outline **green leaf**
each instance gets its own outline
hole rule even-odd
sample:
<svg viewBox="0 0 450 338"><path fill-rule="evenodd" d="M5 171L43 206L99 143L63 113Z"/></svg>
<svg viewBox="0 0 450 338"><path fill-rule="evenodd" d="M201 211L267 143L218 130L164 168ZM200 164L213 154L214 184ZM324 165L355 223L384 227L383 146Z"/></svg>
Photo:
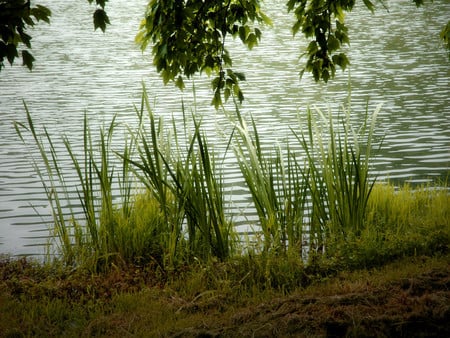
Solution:
<svg viewBox="0 0 450 338"><path fill-rule="evenodd" d="M255 34L259 41L261 39L262 33L258 28L255 28L255 30L254 28Z"/></svg>
<svg viewBox="0 0 450 338"><path fill-rule="evenodd" d="M242 103L244 101L244 97L243 93L239 87L239 89L237 94L239 102Z"/></svg>
<svg viewBox="0 0 450 338"><path fill-rule="evenodd" d="M94 22L94 26L95 30L98 28L100 28L104 33L106 29L106 24L110 24L109 18L108 17L106 13L103 9L97 9L94 13L93 18Z"/></svg>
<svg viewBox="0 0 450 338"><path fill-rule="evenodd" d="M33 27L35 24L35 23L31 17L27 15L25 16L23 16L22 19L26 25L31 26L29 27Z"/></svg>
<svg viewBox="0 0 450 338"><path fill-rule="evenodd" d="M347 32L348 32L348 28L344 25L346 24L341 23L338 21L336 21L336 29L335 34L336 38L341 42L339 43L344 43L349 44L349 40Z"/></svg>
<svg viewBox="0 0 450 338"><path fill-rule="evenodd" d="M23 66L28 66L26 67L30 70L32 70L34 60L35 60L33 56L26 50L23 50L22 52Z"/></svg>
<svg viewBox="0 0 450 338"><path fill-rule="evenodd" d="M30 15L34 16L38 21L42 20L48 23L50 23L51 10L44 6L38 4L36 7L31 8L30 13Z"/></svg>
<svg viewBox="0 0 450 338"><path fill-rule="evenodd" d="M328 48L329 51L332 52L338 50L340 47L340 43L336 37L334 35L330 35L327 42Z"/></svg>
<svg viewBox="0 0 450 338"><path fill-rule="evenodd" d="M322 72L322 79L323 79L325 83L327 83L330 77L330 75L328 69L323 69Z"/></svg>
<svg viewBox="0 0 450 338"><path fill-rule="evenodd" d="M318 82L320 80L321 76L321 69L322 67L320 63L316 62L313 64L312 64L311 68L306 67L308 68L306 69L312 71L313 76L316 82Z"/></svg>
<svg viewBox="0 0 450 338"><path fill-rule="evenodd" d="M256 35L254 33L250 33L247 38L246 42L249 49L251 50L254 46L258 44L258 41Z"/></svg>
<svg viewBox="0 0 450 338"><path fill-rule="evenodd" d="M21 41L29 48L31 48L31 42L30 42L32 38L31 37L31 36L22 31L19 32L19 33Z"/></svg>
<svg viewBox="0 0 450 338"><path fill-rule="evenodd" d="M6 55L8 62L12 65L15 58L16 57L18 57L18 52L16 46L13 44L7 44L6 47Z"/></svg>
<svg viewBox="0 0 450 338"><path fill-rule="evenodd" d="M375 8L375 7L373 3L369 0L363 0L364 5L372 12L373 15Z"/></svg>
<svg viewBox="0 0 450 338"><path fill-rule="evenodd" d="M223 56L223 61L224 65L228 66L232 66L232 60L229 55L228 53L224 53Z"/></svg>
<svg viewBox="0 0 450 338"><path fill-rule="evenodd" d="M239 29L239 37L241 40L241 41L245 43L246 42L246 38L247 34L246 30L244 26L240 26Z"/></svg>
<svg viewBox="0 0 450 338"><path fill-rule="evenodd" d="M212 84L212 88L213 90L217 90L219 88L221 80L222 79L218 76L219 77L214 78L211 83Z"/></svg>
<svg viewBox="0 0 450 338"><path fill-rule="evenodd" d="M345 53L339 53L341 54L333 55L332 59L335 64L337 65L344 71L346 68L350 63Z"/></svg>
<svg viewBox="0 0 450 338"><path fill-rule="evenodd" d="M183 90L185 89L185 85L182 77L181 75L179 76L178 77L176 81L176 85L179 89Z"/></svg>
<svg viewBox="0 0 450 338"><path fill-rule="evenodd" d="M212 100L211 104L214 105L215 109L218 109L222 104L221 96L220 91L219 89L216 89L214 93L214 96Z"/></svg>
<svg viewBox="0 0 450 338"><path fill-rule="evenodd" d="M313 55L318 52L319 48L318 44L315 40L310 42L307 48L307 52L309 55Z"/></svg>
<svg viewBox="0 0 450 338"><path fill-rule="evenodd" d="M294 36L296 35L299 30L302 26L302 23L299 21L295 21L297 22L293 25L292 30Z"/></svg>
<svg viewBox="0 0 450 338"><path fill-rule="evenodd" d="M238 83L232 78L227 78L225 82L225 88L231 88L236 84Z"/></svg>
<svg viewBox="0 0 450 338"><path fill-rule="evenodd" d="M231 92L230 88L225 88L224 93L224 97L226 102L228 100L231 94Z"/></svg>
<svg viewBox="0 0 450 338"><path fill-rule="evenodd" d="M272 26L273 24L272 20L264 13L260 11L258 11L258 13L263 23L269 26Z"/></svg>
<svg viewBox="0 0 450 338"><path fill-rule="evenodd" d="M241 72L234 72L235 76L241 81L245 81L246 79L245 74Z"/></svg>
<svg viewBox="0 0 450 338"><path fill-rule="evenodd" d="M170 71L168 70L163 70L161 74L162 75L164 84L166 84L173 78Z"/></svg>

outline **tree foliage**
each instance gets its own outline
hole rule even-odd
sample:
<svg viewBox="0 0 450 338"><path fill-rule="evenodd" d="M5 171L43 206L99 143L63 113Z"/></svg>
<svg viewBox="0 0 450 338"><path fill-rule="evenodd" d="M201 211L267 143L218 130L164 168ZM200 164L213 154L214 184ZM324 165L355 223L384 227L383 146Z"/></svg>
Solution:
<svg viewBox="0 0 450 338"><path fill-rule="evenodd" d="M230 38L239 38L244 45L251 49L258 44L261 38L260 24L271 24L270 19L261 11L260 0L150 0L136 38L143 51L150 45L152 46L153 61L165 84L173 81L179 89L184 89L184 80L198 73L204 73L213 77L211 83L214 94L212 102L217 108L232 95L241 102L244 98L239 82L245 80L245 74L233 70L233 59L227 48L227 43ZM305 72L311 73L316 81L327 81L334 78L337 68L345 70L350 63L349 58L342 50L342 46L349 43L348 27L345 22L345 15L354 8L356 0L286 0L287 11L293 13L296 19L292 27L293 35L301 33L309 42L303 55L307 59L301 75ZM48 23L51 13L49 9L40 5L30 6L29 0L0 0L0 72L3 67L5 57L12 66L15 58L19 56L18 48L22 43L27 49L22 50L23 65L32 70L34 58L28 50L31 46L31 36L26 33L27 27L33 27L37 21L43 20ZM86 0L91 4L97 5L93 15L94 28L104 31L110 22L104 7L108 0ZM450 20L442 30L440 36L450 54ZM370 12L374 12L376 3L385 8L387 0L360 0ZM424 0L411 0L418 8L424 4Z"/></svg>
<svg viewBox="0 0 450 338"><path fill-rule="evenodd" d="M349 60L344 52L340 52L342 44L349 44L348 30L345 24L345 12L351 11L355 4L355 0L290 0L287 2L288 12L294 11L296 19L292 29L294 35L301 31L306 38L310 40L305 54L307 58L306 66L301 73L302 74L306 71L311 72L316 81L322 80L326 82L335 76L336 66L340 66L344 71L349 64ZM363 0L367 7L373 11L373 4L367 0Z"/></svg>
<svg viewBox="0 0 450 338"><path fill-rule="evenodd" d="M262 33L258 27L254 27L253 23L270 23L269 19L261 11L258 0L211 0L207 1L189 0L171 0L165 1L151 0L148 5L146 13L139 32L136 38L143 50L152 42L153 60L157 70L162 75L164 82L174 81L179 88L184 89L184 78L189 78L197 73L204 73L215 76L211 82L214 95L212 102L216 107L222 104L222 91L226 101L233 94L239 101L243 101L243 95L238 82L245 79L243 74L232 70L232 59L226 47L226 40L230 37L239 37L243 44L250 49L257 45Z"/></svg>
<svg viewBox="0 0 450 338"><path fill-rule="evenodd" d="M32 37L27 33L27 28L32 27L41 20L50 24L51 10L48 8L38 4L31 6L30 0L0 0L0 73L4 65L5 58L11 66L15 59L19 57L19 52L22 47L22 49L20 53L23 61L23 65L32 70L35 59L29 50L31 49L31 41ZM97 8L93 14L93 21L95 29L99 28L104 32L108 23L109 25L109 19L104 9L105 5L108 0L95 0ZM88 0L92 4L94 0Z"/></svg>
<svg viewBox="0 0 450 338"><path fill-rule="evenodd" d="M180 89L184 88L184 77L189 78L197 73L213 74L212 87L214 91L213 103L217 108L222 102L222 92L226 101L232 94L242 101L243 95L238 82L245 79L244 74L233 71L231 56L226 48L226 40L228 36L237 37L250 49L257 44L261 37L261 30L253 27L253 23L270 23L270 19L261 12L259 0L150 0L146 13L136 40L140 43L143 51L151 42L153 56L157 71L161 73L165 84L172 80ZM344 16L354 8L356 0L286 0L287 10L295 15L296 20L292 27L293 34L302 33L309 42L303 55L306 59L306 64L301 73L307 72L312 74L315 80L327 82L335 76L337 66L344 71L350 63L349 58L342 50L342 46L350 42ZM386 8L385 0L361 0L367 9L373 13L376 7L374 2ZM450 51L448 24L440 34ZM418 7L424 4L424 0L411 0Z"/></svg>
<svg viewBox="0 0 450 338"><path fill-rule="evenodd" d="M25 48L21 50L21 54L24 66L31 70L35 59L29 51L31 48L31 41L32 37L26 32L27 27L32 27L39 21L50 22L51 11L47 7L39 5L31 6L30 1L18 0L0 0L0 72L4 66L4 62L5 58L12 65L15 59L19 57L19 52L18 47L23 44Z"/></svg>

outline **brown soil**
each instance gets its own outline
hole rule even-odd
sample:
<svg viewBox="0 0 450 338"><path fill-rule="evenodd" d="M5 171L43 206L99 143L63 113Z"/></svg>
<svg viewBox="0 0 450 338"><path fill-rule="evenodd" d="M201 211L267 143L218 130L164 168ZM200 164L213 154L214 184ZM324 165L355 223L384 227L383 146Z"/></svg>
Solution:
<svg viewBox="0 0 450 338"><path fill-rule="evenodd" d="M376 286L362 285L357 282L345 286L346 290L322 296L311 294L307 291L287 297L274 299L256 306L236 310L233 316L223 316L228 320L222 321L218 318L205 317L204 323L199 327L192 327L173 333L173 337L344 337L450 337L450 267L445 271L427 271L420 275Z"/></svg>

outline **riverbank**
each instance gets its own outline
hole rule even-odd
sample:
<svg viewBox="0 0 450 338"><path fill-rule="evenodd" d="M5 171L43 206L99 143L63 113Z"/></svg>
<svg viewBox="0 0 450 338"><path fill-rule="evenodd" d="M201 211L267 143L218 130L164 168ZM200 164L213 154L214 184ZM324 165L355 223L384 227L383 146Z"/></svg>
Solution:
<svg viewBox="0 0 450 338"><path fill-rule="evenodd" d="M412 337L441 337L450 336L450 257L448 253L434 256L406 257L375 268L336 272L324 266L303 270L295 276L303 281L291 290L280 288L250 288L244 279L236 280L231 272L238 269L238 262L214 263L203 266L195 266L164 275L153 267L122 267L103 274L95 274L54 266L43 266L24 259L20 260L3 259L0 265L0 337L44 336L85 337L97 336L102 337L271 337L350 336L381 337L385 336Z"/></svg>
<svg viewBox="0 0 450 338"><path fill-rule="evenodd" d="M31 136L42 158L35 164L52 207L54 219L48 259L41 264L25 259L2 259L0 266L0 336L84 337L103 336L181 337L396 336L448 336L449 313L450 198L447 181L434 185L396 186L389 182L376 182L370 175L370 158L379 108L363 123L360 136L352 132L350 111L346 111L347 118L335 122L319 111L308 115L308 134L296 134L297 141L307 155L305 168L297 161L296 153L268 152L262 148L257 127L252 119L248 125L239 117L230 142L257 216L259 230L245 236L236 232L236 227L225 211L226 202L220 168L216 167L215 153L195 117L190 121L193 128L174 128L166 137L159 132L164 129L149 107L148 96L144 93L140 116L148 109L148 126L130 132L132 141L119 153L111 147L116 123L112 121L107 131L101 129L99 148L95 147L86 118L84 128L84 154L79 160L67 139L41 141L28 111L29 126L17 125L19 135L24 142ZM71 194L56 149L56 144L63 144L72 161L79 184L79 200L83 213L64 207ZM115 183L115 166L109 162L114 154L124 161ZM170 142L170 135L184 135L185 130L193 130L186 145L181 145L177 136ZM135 178L134 173L146 189L134 193ZM115 185L120 187L120 202L113 197ZM330 140L325 147L326 138L317 125L326 129ZM40 169L38 162L46 167L47 175Z"/></svg>

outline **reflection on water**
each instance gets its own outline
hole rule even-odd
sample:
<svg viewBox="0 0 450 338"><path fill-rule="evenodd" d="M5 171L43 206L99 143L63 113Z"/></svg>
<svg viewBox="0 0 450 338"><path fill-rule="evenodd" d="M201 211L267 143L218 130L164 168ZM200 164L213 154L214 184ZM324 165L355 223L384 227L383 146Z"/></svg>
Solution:
<svg viewBox="0 0 450 338"><path fill-rule="evenodd" d="M237 45L231 47L235 53L235 70L246 72L247 82L243 87L246 97L242 114L254 114L264 146L270 147L275 143L286 144L290 127L298 125L297 113L301 116L311 104L338 112L339 105L346 102L350 87L353 115L356 120L363 115L367 104L370 113L380 101L384 104L379 119L378 135L385 135L382 150L375 159L375 171L383 178L416 182L445 179L448 174L450 151L450 65L438 39L439 31L448 19L450 3L436 2L421 9L403 3L391 1L389 13L381 9L371 16L366 10L356 8L349 16L351 47L349 54L352 63L350 81L347 73L337 72L338 79L327 85L313 83L307 74L300 82L298 75L301 68L298 57L306 43L299 37L293 38L287 23L292 20L284 12L284 1L273 1L267 10L274 22L274 28L264 28L262 44L250 52ZM160 79L151 66L151 56L141 53L133 41L146 1L134 1L134 7L126 0L115 0L108 5L112 24L105 34L92 31L91 8L86 4L55 0L46 4L53 10L52 25L40 25L32 31L33 53L36 58L35 69L30 73L18 65L4 69L0 75L0 251L26 254L42 252L41 244L46 242L50 211L41 186L29 161L30 150L22 146L13 128L13 120L24 122L25 116L22 99L26 101L36 123L44 123L52 134L66 133L77 148L82 142L82 121L85 111L94 126L109 120L116 113L120 122L134 123L134 105L140 105L141 81L144 81L155 106L155 111L181 120L181 95L189 107L193 100L190 90L182 94L170 87L163 87ZM203 116L203 124L218 150L222 149L228 123L225 116L209 107L211 96L205 79L196 79L196 111ZM233 208L243 214L234 218L241 223L252 221L248 197L236 164L228 157L224 164L227 188L233 194Z"/></svg>

